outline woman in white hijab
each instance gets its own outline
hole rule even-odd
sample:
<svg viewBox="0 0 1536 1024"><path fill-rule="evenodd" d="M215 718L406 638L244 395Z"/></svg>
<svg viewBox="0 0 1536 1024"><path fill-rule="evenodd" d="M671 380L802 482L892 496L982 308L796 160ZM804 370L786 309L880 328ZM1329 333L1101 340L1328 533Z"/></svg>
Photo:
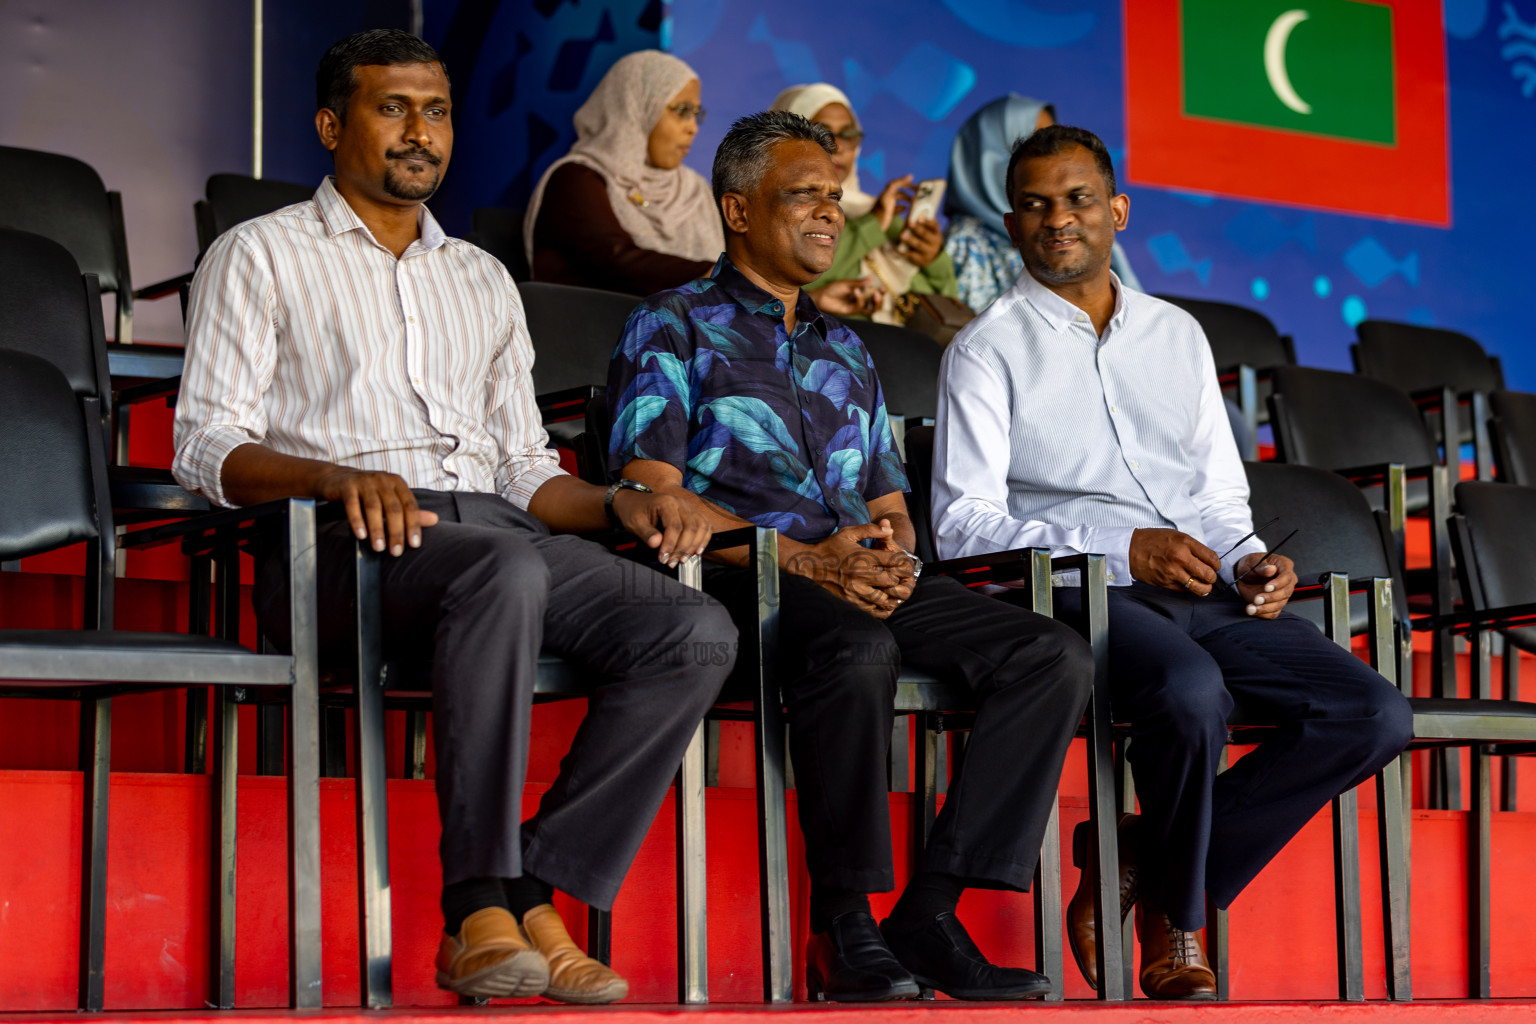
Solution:
<svg viewBox="0 0 1536 1024"><path fill-rule="evenodd" d="M858 185L857 160L864 132L845 93L827 83L794 86L781 93L771 108L796 113L829 128L837 144L832 163L842 178L843 197L841 204L847 219L831 268L805 289L820 309L840 316L867 317L883 322L899 322L898 299L909 292L956 296L957 288L953 265L943 250L943 233L935 221L924 220L908 225L897 209L911 200L911 174L888 182L877 197L864 192Z"/></svg>
<svg viewBox="0 0 1536 1024"><path fill-rule="evenodd" d="M698 76L685 62L658 50L631 52L613 65L574 117L577 140L568 154L550 166L533 192L524 223L524 241L534 279L648 295L707 274L724 247L723 231L708 181L682 164L704 116Z"/></svg>

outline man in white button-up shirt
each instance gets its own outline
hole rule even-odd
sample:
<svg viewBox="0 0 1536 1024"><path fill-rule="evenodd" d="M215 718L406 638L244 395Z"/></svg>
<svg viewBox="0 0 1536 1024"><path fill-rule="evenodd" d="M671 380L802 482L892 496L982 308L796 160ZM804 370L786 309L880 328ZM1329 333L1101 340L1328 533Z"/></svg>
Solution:
<svg viewBox="0 0 1536 1024"><path fill-rule="evenodd" d="M943 558L1028 546L1106 554L1110 576L1109 667L1117 718L1132 722L1131 760L1142 812L1121 824L1122 913L1136 902L1143 991L1155 998L1212 998L1216 984L1194 932L1203 926L1205 898L1225 908L1279 850L1334 795L1365 780L1400 752L1411 736L1411 715L1401 694L1358 659L1334 646L1312 625L1282 611L1296 581L1290 561L1253 537L1245 475L1227 421L1208 346L1198 324L1181 309L1121 285L1108 266L1115 232L1127 226L1130 198L1116 192L1111 161L1099 138L1081 129L1052 125L1016 145L1005 181L1013 211L1005 220L1026 267L1018 282L958 335L943 358L935 443L933 519ZM1079 965L1092 985L1097 933L1083 829L1073 847L1084 876L1069 911L1069 938ZM1274 736L1217 777L1230 711L1238 704L1248 718L1274 722ZM1080 591L1073 585L1057 591L1062 610L1081 613Z"/></svg>
<svg viewBox="0 0 1536 1024"><path fill-rule="evenodd" d="M435 192L452 150L449 83L438 54L409 33L378 29L342 40L320 62L316 127L337 171L310 200L239 225L214 242L192 285L186 362L175 425L175 474L188 489L230 506L304 495L340 503L346 519L321 526L318 549L321 645L344 652L348 644L353 544L366 539L380 553L386 654L431 661L445 925L437 960L437 984L458 994L482 997L539 995L580 1003L609 1002L628 991L624 978L576 950L549 900L554 886L595 907L610 907L691 737L733 663L736 631L719 603L569 534L622 525L672 563L701 550L711 529L693 509L628 480L605 490L564 474L547 443L529 378L533 353L518 292L499 261L466 242L446 237L422 202ZM521 822L531 700L541 648L583 668L595 683L588 714L536 815ZM280 641L286 632L284 558L259 559L255 604L261 621Z"/></svg>

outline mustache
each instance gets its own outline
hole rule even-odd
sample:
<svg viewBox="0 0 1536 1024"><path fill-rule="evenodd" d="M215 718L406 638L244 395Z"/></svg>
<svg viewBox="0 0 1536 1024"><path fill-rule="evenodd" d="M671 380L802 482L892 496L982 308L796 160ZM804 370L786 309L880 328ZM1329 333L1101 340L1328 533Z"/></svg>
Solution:
<svg viewBox="0 0 1536 1024"><path fill-rule="evenodd" d="M386 151L386 157L393 160L414 159L421 159L435 166L441 164L442 158L428 150L417 147L406 149Z"/></svg>

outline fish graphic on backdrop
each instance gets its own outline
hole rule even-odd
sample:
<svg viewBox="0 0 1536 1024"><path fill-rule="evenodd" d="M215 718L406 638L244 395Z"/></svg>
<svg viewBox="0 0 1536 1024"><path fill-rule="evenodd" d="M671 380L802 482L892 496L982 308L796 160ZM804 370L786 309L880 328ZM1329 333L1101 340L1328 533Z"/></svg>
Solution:
<svg viewBox="0 0 1536 1024"><path fill-rule="evenodd" d="M778 38L772 34L766 14L759 14L750 27L747 36L749 42L768 44L784 80L791 83L809 83L823 80L819 65L809 46L803 42Z"/></svg>
<svg viewBox="0 0 1536 1024"><path fill-rule="evenodd" d="M1227 239L1249 258L1264 259L1272 255L1290 241L1294 241L1309 253L1317 253L1316 220L1308 214L1293 226L1261 207L1251 205L1246 207L1227 224L1224 233Z"/></svg>
<svg viewBox="0 0 1536 1024"><path fill-rule="evenodd" d="M1498 31L1500 40L1510 40L1503 45L1500 52L1502 57L1511 64L1511 74L1522 82L1521 89L1523 97L1530 98L1536 94L1536 24L1525 23L1520 17L1513 4L1506 2L1502 8L1505 18Z"/></svg>
<svg viewBox="0 0 1536 1024"><path fill-rule="evenodd" d="M1210 258L1195 261L1189 254L1182 240L1173 232L1165 232L1147 239L1145 244L1147 249L1162 272L1170 275L1192 270L1203 287L1209 284L1213 262Z"/></svg>
<svg viewBox="0 0 1536 1024"><path fill-rule="evenodd" d="M1368 287L1375 288L1396 273L1400 273L1409 284L1417 287L1419 280L1419 259L1417 251L1411 251L1400 260L1393 258L1386 248L1373 236L1367 236L1345 251L1343 258L1345 265Z"/></svg>
<svg viewBox="0 0 1536 1024"><path fill-rule="evenodd" d="M861 109L880 92L888 92L931 121L943 120L976 85L977 75L971 66L928 42L919 42L883 77L874 75L852 58L843 60L847 94L856 109Z"/></svg>

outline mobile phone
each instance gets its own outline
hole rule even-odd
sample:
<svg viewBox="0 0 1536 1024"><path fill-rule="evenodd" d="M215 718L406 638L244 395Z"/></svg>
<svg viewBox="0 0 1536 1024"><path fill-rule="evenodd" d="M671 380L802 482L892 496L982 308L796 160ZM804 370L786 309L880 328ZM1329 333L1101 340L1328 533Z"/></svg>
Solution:
<svg viewBox="0 0 1536 1024"><path fill-rule="evenodd" d="M908 224L924 219L936 222L937 216L947 183L945 179L927 179L917 183L914 189L914 194L907 217Z"/></svg>

